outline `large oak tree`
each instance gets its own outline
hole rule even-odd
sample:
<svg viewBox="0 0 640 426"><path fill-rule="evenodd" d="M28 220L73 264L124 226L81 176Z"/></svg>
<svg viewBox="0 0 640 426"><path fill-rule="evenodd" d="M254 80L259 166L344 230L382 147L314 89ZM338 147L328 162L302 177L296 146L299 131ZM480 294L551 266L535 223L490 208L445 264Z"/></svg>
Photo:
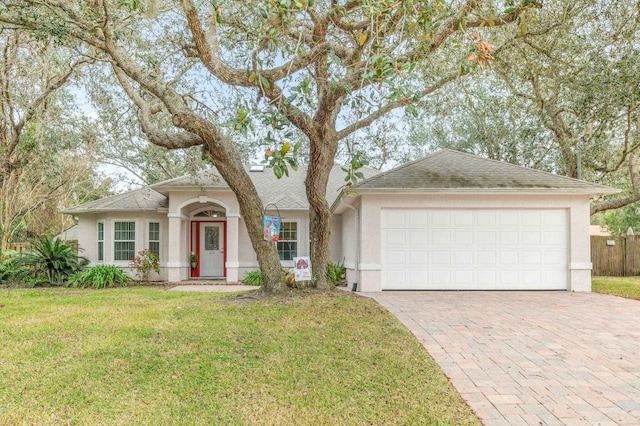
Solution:
<svg viewBox="0 0 640 426"><path fill-rule="evenodd" d="M123 89L139 109L141 128L152 143L171 149L200 145L236 195L268 290L281 290L282 272L274 245L262 240L262 204L245 170L230 131L245 132L254 120L273 129L261 137L274 144L272 152L288 146L289 139L301 134L308 140L309 152L306 192L310 207L311 251L315 285L328 289L325 273L329 259L330 211L325 196L329 174L340 142L358 136L358 132L394 111L411 106L458 78L491 61L491 47L485 40L494 28L529 19L539 5L536 1L450 0L260 0L253 2L234 0L189 1L95 0L84 2L64 0L3 0L0 21L33 30L35 35L56 38L60 44L109 64ZM230 117L213 113L209 102L232 93L244 99ZM281 172L286 163L272 163L275 171Z"/></svg>

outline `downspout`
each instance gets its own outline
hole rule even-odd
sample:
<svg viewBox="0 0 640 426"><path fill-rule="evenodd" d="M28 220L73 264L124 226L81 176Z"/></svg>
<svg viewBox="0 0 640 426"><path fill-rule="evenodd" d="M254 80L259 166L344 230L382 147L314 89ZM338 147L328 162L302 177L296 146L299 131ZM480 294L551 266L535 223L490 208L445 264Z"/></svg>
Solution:
<svg viewBox="0 0 640 426"><path fill-rule="evenodd" d="M340 200L341 204L348 208L353 210L355 215L354 225L355 237L355 254L354 258L355 262L354 270L355 276L355 281L353 285L352 291L357 291L357 284L359 276L360 252L360 246L359 223L359 213L358 209L344 201L344 196L342 196Z"/></svg>

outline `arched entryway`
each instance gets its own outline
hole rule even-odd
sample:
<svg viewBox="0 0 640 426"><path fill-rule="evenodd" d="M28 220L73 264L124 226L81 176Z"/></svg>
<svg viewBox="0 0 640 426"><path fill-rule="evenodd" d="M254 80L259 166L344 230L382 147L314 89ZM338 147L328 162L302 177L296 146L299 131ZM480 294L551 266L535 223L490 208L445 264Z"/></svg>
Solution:
<svg viewBox="0 0 640 426"><path fill-rule="evenodd" d="M204 207L201 207L191 212L190 217L190 265L191 267L190 278L223 278L227 276L226 269L227 237L226 214L226 210L223 206L213 203L211 203Z"/></svg>

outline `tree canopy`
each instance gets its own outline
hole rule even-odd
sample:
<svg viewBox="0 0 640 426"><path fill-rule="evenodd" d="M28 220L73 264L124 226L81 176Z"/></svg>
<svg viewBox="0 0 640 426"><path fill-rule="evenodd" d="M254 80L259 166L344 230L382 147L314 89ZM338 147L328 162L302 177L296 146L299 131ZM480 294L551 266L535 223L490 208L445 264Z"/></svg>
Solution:
<svg viewBox="0 0 640 426"><path fill-rule="evenodd" d="M34 37L48 38L71 50L80 58L90 58L109 65L120 85L137 109L142 131L153 144L171 149L201 146L206 157L215 165L236 195L258 258L267 288L276 291L281 288L282 274L274 247L260 238L262 203L242 166L241 143L233 135L255 133L273 153L294 145L291 141L302 138L308 143L308 170L306 190L310 206L312 262L317 286L329 288L324 274L329 258L329 209L325 197L328 178L337 151L343 142L356 140L367 127L397 110L413 111L417 103L454 81L489 65L497 48L484 40L497 29L506 26L515 31L537 16L538 1L445 0L365 0L361 1L265 0L255 2L213 0L209 2L146 0L93 0L83 3L61 0L1 0L0 22L31 30ZM287 156L267 158L276 171L297 164ZM235 100L230 109L228 99Z"/></svg>

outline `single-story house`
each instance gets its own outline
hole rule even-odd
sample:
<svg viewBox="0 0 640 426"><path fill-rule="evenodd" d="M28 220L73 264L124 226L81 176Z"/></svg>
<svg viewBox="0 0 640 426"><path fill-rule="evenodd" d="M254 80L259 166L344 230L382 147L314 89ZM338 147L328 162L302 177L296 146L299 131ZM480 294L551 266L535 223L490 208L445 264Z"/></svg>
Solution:
<svg viewBox="0 0 640 426"><path fill-rule="evenodd" d="M349 194L342 192L345 174L338 165L332 171L326 196L332 211L331 257L335 261L344 261L349 284L357 283L358 291L405 290L556 290L587 291L591 289L589 219L590 200L594 197L620 192L612 188L449 150L443 150L382 173L366 168L366 179L353 186ZM201 278L217 278L232 282L241 280L245 272L259 268L234 194L214 168L195 175L173 179L64 210L78 219L79 243L84 255L93 263L109 263L127 267L130 259L140 250L149 249L159 254L161 267L160 279L173 282ZM246 166L269 215L281 215L282 223L277 247L283 266L292 266L293 257L309 255L309 208L304 189L305 167L278 180L271 170L258 166ZM190 252L200 259L194 269L189 263Z"/></svg>

